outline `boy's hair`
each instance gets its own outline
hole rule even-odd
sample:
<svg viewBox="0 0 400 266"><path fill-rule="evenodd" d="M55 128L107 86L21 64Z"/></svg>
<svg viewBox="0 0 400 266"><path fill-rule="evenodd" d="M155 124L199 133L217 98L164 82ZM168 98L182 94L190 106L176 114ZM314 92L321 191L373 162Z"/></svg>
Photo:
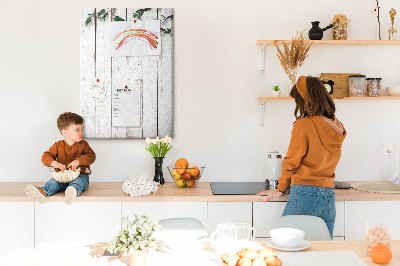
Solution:
<svg viewBox="0 0 400 266"><path fill-rule="evenodd" d="M307 88L308 96L308 102L306 103L298 91L295 84L291 90L290 96L295 99L296 107L294 113L296 120L301 118L314 116L315 115L320 115L324 116L333 120L335 116L335 112L336 110L334 102L322 82L322 81L315 77L308 76L306 79ZM307 109L305 106L307 103Z"/></svg>
<svg viewBox="0 0 400 266"><path fill-rule="evenodd" d="M58 117L57 122L57 126L60 132L64 129L71 125L83 125L83 117L77 114L69 112L65 112Z"/></svg>

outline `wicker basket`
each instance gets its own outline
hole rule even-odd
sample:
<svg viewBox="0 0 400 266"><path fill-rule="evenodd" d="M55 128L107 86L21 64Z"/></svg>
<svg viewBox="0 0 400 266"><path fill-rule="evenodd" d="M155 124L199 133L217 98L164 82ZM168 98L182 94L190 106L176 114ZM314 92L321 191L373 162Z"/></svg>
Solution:
<svg viewBox="0 0 400 266"><path fill-rule="evenodd" d="M63 171L59 171L57 172L53 167L51 168L50 169L52 178L61 183L68 183L73 181L79 176L80 172L80 168L77 168L76 171L69 170L69 169Z"/></svg>

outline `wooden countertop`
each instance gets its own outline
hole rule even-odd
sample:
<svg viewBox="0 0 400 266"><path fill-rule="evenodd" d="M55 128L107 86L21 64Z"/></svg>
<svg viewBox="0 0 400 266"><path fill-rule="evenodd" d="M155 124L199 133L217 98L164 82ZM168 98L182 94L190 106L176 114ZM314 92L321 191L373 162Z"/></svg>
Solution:
<svg viewBox="0 0 400 266"><path fill-rule="evenodd" d="M42 265L45 263L54 263L55 260L63 261L67 265L75 265L74 262L78 261L83 262L87 262L87 265L118 265L125 266L125 256L115 259L106 259L102 256L108 243L104 242L90 243L66 243L61 242L57 243L43 243L33 251L25 249L17 250L13 250L8 256L2 257L6 263L11 262L13 266L16 262L19 265ZM352 251L364 262L369 266L378 265L366 254L365 245L365 241L311 241L311 247L301 252L307 252L311 251L322 252L347 252ZM399 239L392 241L392 250L393 256L391 261L385 265L389 266L400 265L400 254L399 256L400 243ZM263 248L271 249L265 241L257 241ZM205 251L214 252L214 249L206 242Z"/></svg>
<svg viewBox="0 0 400 266"><path fill-rule="evenodd" d="M173 182L168 182L161 186L156 192L146 196L136 197L130 197L122 192L122 182L91 182L89 189L76 199L75 202L184 202L263 202L265 197L253 195L213 195L210 187L210 183L206 182L200 182L196 188L177 188ZM400 194L377 193L360 191L353 189L335 189L336 201L396 201L400 200ZM0 202L31 202L31 199L25 194L24 187L30 183L22 182L0 182ZM64 193L60 192L48 198L48 202L64 202ZM286 202L288 199L288 195L284 195L282 198L270 200L277 202ZM44 182L31 183L38 186L43 186Z"/></svg>

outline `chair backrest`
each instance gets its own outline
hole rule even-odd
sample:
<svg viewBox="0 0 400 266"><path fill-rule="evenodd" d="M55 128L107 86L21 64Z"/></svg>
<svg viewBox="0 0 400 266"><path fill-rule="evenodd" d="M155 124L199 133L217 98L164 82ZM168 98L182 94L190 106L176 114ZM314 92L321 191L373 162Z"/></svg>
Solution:
<svg viewBox="0 0 400 266"><path fill-rule="evenodd" d="M328 229L324 220L319 217L314 216L302 215L286 215L288 216L283 216L279 219L277 224L276 224L275 228L294 228L299 229L304 231L305 233L304 239L311 241L321 241L332 240Z"/></svg>

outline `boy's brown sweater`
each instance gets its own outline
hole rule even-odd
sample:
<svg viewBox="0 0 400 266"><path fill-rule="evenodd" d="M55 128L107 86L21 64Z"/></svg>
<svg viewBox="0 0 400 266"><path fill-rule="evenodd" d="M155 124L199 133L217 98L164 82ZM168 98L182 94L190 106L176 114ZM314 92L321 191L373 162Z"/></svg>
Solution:
<svg viewBox="0 0 400 266"><path fill-rule="evenodd" d="M333 181L335 178L335 170L341 156L341 147L347 133L340 122L336 119L332 123L318 116L312 116L314 117L298 119L295 124L292 130L292 135L286 157L283 159L281 175L279 179L278 189L281 191L286 191L290 185L309 185L327 187L334 187ZM332 124L328 126L327 122ZM340 132L338 129L344 129Z"/></svg>
<svg viewBox="0 0 400 266"><path fill-rule="evenodd" d="M47 151L43 153L42 159L42 163L46 166L50 167L52 162L56 161L66 166L67 167L70 163L76 159L79 161L80 172L88 175L91 173L90 169L90 165L95 161L96 157L94 152L89 145L87 141L83 140L75 143L71 146L66 143L64 139L54 143L51 148ZM86 173L86 169L88 169L88 173Z"/></svg>

